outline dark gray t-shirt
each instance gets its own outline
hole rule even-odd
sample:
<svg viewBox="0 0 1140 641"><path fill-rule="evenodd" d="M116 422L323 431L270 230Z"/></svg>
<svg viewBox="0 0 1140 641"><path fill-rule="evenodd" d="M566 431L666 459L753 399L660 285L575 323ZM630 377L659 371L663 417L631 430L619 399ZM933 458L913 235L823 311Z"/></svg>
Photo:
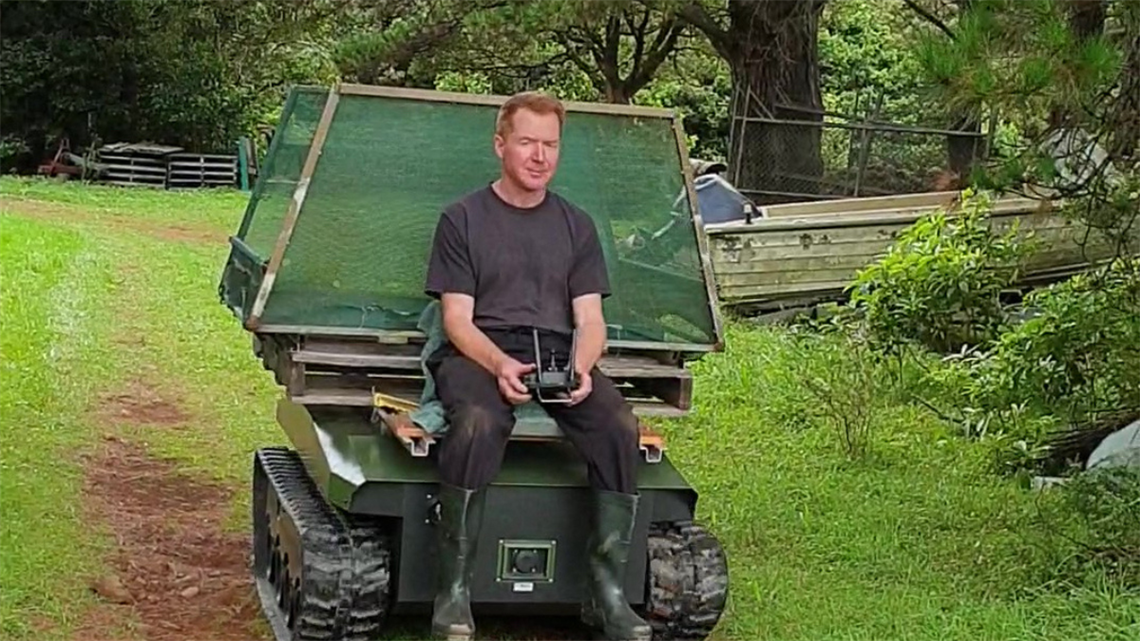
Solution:
<svg viewBox="0 0 1140 641"><path fill-rule="evenodd" d="M545 200L535 208L523 209L505 203L488 184L446 207L436 227L426 278L425 293L438 299L443 293L463 293L475 297L474 323L481 328L535 327L568 334L573 328L572 299L593 292L609 297L611 291L602 250L594 223L587 214L557 194L548 191Z"/></svg>

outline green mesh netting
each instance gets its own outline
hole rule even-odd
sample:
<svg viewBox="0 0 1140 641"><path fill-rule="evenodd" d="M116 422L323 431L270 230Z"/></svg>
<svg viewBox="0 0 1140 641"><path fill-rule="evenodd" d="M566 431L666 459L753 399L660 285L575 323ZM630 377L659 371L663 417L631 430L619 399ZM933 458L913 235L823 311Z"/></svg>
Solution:
<svg viewBox="0 0 1140 641"><path fill-rule="evenodd" d="M422 290L433 231L444 205L498 177L498 162L491 145L497 107L342 94L275 284L262 316L262 323L395 330L413 330L427 298ZM717 341L684 185L680 156L670 119L570 112L564 129L562 156L552 188L590 213L599 229L614 290L605 307L611 340L642 340L710 344ZM323 94L294 93L284 140L277 141L252 207L245 242L265 260L269 258L324 104Z"/></svg>

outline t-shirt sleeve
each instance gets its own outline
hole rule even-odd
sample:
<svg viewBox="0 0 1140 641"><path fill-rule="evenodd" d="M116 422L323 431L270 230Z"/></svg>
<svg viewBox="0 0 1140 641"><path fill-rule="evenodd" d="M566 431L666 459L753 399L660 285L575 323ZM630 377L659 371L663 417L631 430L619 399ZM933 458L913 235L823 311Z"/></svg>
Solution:
<svg viewBox="0 0 1140 641"><path fill-rule="evenodd" d="M577 218L579 231L576 235L578 242L575 251L575 259L569 276L569 291L571 299L587 294L598 293L604 298L609 296L611 292L607 268L597 230L591 218L582 212Z"/></svg>
<svg viewBox="0 0 1140 641"><path fill-rule="evenodd" d="M445 212L438 221L433 240L427 271L424 293L438 299L445 293L460 293L475 296L475 280L465 236L450 212Z"/></svg>

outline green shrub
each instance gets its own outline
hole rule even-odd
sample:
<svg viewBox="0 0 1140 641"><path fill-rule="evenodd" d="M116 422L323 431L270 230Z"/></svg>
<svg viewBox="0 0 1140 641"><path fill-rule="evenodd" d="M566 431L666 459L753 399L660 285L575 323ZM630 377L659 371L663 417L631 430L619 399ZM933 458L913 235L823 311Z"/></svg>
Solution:
<svg viewBox="0 0 1140 641"><path fill-rule="evenodd" d="M959 425L967 436L990 439L997 466L1007 473L1035 467L1049 457L1045 443L1056 430L1089 423L1101 412L1140 407L1140 260L1118 260L1105 271L1082 274L1029 294L1025 301L1028 319L1008 329L986 348L969 350L945 358L938 366L928 368L925 382L930 386L934 409Z"/></svg>
<svg viewBox="0 0 1140 641"><path fill-rule="evenodd" d="M1059 544L1070 549L1069 560L1071 573L1084 569L1103 571L1132 588L1140 587L1140 469L1125 467L1093 469L1076 475L1058 489L1060 500L1042 509L1042 523L1060 539Z"/></svg>
<svg viewBox="0 0 1140 641"><path fill-rule="evenodd" d="M1119 260L1102 273L1081 274L1059 284L1033 292L1026 298L1026 307L1035 315L1004 334L985 357L977 362L973 393L975 401L982 407L1003 408L1022 402L1037 413L1057 415L1074 423L1087 417L1093 411L1140 406L1140 261Z"/></svg>
<svg viewBox="0 0 1140 641"><path fill-rule="evenodd" d="M831 430L842 453L852 460L863 458L873 451L875 429L884 419L894 400L892 392L894 383L888 363L874 352L863 336L849 331L812 332L796 334L790 373L793 382L802 390L812 423Z"/></svg>
<svg viewBox="0 0 1140 641"><path fill-rule="evenodd" d="M1030 244L1020 237L1016 225L1000 235L992 231L987 223L988 196L967 193L964 197L961 215L951 216L942 210L923 217L902 233L884 258L860 271L852 285L851 304L863 314L871 339L882 350L894 353L905 343L916 343L940 353L957 351L964 347L982 344L997 336L1004 320L999 294L1016 279L1020 262L1030 250Z"/></svg>

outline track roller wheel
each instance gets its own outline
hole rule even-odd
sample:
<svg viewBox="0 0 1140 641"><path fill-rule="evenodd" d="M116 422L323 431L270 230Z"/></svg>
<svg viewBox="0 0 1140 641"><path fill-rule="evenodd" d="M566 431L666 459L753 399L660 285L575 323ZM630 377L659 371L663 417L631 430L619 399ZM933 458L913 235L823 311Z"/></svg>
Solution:
<svg viewBox="0 0 1140 641"><path fill-rule="evenodd" d="M726 605L728 590L728 570L726 556L718 540L701 526L688 521L651 524L647 545L649 561L648 576L648 596L643 615L654 631L654 639L685 640L702 640L710 635L720 618Z"/></svg>
<svg viewBox="0 0 1140 641"><path fill-rule="evenodd" d="M333 639L373 639L383 627L389 607L389 585L392 543L381 524L339 511L325 501L295 452L282 448L267 448L255 453L253 471L253 573L262 608L278 641L301 641Z"/></svg>

